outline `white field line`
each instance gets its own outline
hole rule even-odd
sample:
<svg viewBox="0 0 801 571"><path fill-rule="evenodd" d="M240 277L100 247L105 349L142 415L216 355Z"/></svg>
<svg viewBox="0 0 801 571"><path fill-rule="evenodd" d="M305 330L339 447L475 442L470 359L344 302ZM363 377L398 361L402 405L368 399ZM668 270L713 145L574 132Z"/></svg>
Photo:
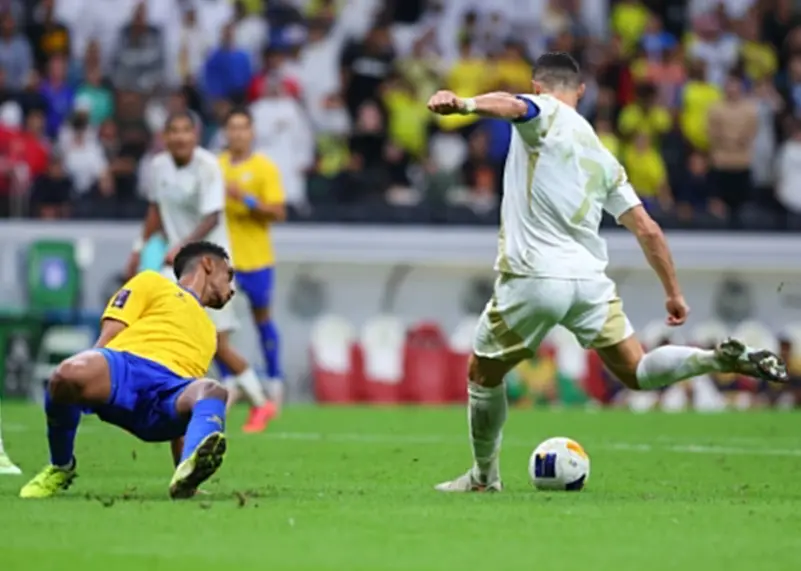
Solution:
<svg viewBox="0 0 801 571"><path fill-rule="evenodd" d="M657 444L649 444L608 441L597 442L587 447L589 451L600 450L640 453L662 452L721 455L745 455L787 457L801 457L801 448L767 448L759 447L765 440L742 438L732 438L714 439L721 443L708 445L671 443L660 437ZM274 440L309 442L353 443L357 444L386 446L395 445L442 445L467 446L467 434L463 437L439 435L346 433L300 432L268 432L258 438ZM527 448L532 447L536 442L515 438L504 438L503 447ZM11 423L3 426L3 431L8 434L29 432L34 429L26 425ZM95 433L99 426L81 426L78 433ZM733 444L753 442L755 446L749 447L738 446ZM44 439L44 426L41 433Z"/></svg>

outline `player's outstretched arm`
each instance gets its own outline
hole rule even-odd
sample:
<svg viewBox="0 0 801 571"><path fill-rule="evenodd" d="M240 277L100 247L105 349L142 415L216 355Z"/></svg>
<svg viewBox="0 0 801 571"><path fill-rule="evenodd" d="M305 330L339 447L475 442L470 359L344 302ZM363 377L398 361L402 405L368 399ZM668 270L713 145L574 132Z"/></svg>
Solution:
<svg viewBox="0 0 801 571"><path fill-rule="evenodd" d="M125 274L129 280L137 271L139 264L141 251L150 238L157 233L162 231L162 223L158 205L155 203L150 203L145 217L140 237L135 240L131 254L126 265Z"/></svg>
<svg viewBox="0 0 801 571"><path fill-rule="evenodd" d="M681 325L686 319L689 309L684 300L676 274L675 267L666 239L659 225L655 222L642 205L636 205L628 210L618 217L618 222L635 235L649 263L662 283L667 299L668 325Z"/></svg>
<svg viewBox="0 0 801 571"><path fill-rule="evenodd" d="M538 109L532 101L512 94L501 92L494 92L485 94L472 98L462 98L449 91L439 91L430 98L428 104L429 110L440 115L461 114L476 114L487 117L511 120L520 120L528 117L532 118L537 115Z"/></svg>

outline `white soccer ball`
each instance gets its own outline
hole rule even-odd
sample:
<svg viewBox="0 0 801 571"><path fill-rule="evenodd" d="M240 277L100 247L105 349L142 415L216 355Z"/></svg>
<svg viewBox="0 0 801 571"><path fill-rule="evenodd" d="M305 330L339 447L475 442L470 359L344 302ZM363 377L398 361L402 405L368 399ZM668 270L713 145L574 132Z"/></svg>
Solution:
<svg viewBox="0 0 801 571"><path fill-rule="evenodd" d="M536 488L542 490L553 490L576 491L583 489L587 482L590 472L590 462L589 457L581 445L571 439L563 437L555 437L547 440L538 445L531 455L528 468L531 481Z"/></svg>

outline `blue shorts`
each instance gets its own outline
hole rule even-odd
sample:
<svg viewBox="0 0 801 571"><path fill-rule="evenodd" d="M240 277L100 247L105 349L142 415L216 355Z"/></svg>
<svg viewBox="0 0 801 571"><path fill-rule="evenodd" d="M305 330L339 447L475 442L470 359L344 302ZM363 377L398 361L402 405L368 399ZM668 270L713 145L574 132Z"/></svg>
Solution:
<svg viewBox="0 0 801 571"><path fill-rule="evenodd" d="M179 418L176 408L177 397L196 379L182 378L160 364L125 352L103 348L96 350L106 358L110 370L111 394L108 404L91 407L86 412L94 413L102 420L126 430L144 441L153 442L169 441L184 435L189 418Z"/></svg>
<svg viewBox="0 0 801 571"><path fill-rule="evenodd" d="M246 296L254 309L266 309L270 307L273 288L274 286L274 267L267 267L261 269L247 272L241 271L235 272L237 286Z"/></svg>

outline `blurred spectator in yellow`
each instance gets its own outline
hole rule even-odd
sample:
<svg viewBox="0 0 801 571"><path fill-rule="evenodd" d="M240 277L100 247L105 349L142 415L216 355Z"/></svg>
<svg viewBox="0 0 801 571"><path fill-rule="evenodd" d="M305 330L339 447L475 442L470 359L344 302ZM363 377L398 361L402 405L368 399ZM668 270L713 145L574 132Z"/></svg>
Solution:
<svg viewBox="0 0 801 571"><path fill-rule="evenodd" d="M635 136L633 143L624 152L624 162L631 183L647 207L652 207L658 205L664 210L669 210L673 204L673 200L667 177L667 172L664 161L659 151L654 145L646 132L642 131Z"/></svg>
<svg viewBox="0 0 801 571"><path fill-rule="evenodd" d="M448 72L445 79L445 87L461 97L472 97L492 89L493 74L492 69L487 60L477 55L474 50L471 39L465 36L460 40L459 49L460 56ZM443 129L450 130L457 129L474 123L478 117L474 115L460 115L456 114L447 116L437 116L438 123Z"/></svg>
<svg viewBox="0 0 801 571"><path fill-rule="evenodd" d="M621 0L612 9L611 17L612 31L622 39L623 54L632 55L646 28L650 13L649 11L640 0Z"/></svg>
<svg viewBox="0 0 801 571"><path fill-rule="evenodd" d="M709 108L722 99L722 90L715 85L707 81L703 63L693 60L689 65L688 73L689 79L685 85L681 100L680 124L682 133L693 148L704 152L709 149L708 116Z"/></svg>
<svg viewBox="0 0 801 571"><path fill-rule="evenodd" d="M778 65L778 60L776 49L769 43L760 38L759 20L755 17L750 17L739 22L738 26L742 43L740 47L740 53L743 63L743 67L746 77L752 81L758 81L775 75Z"/></svg>
<svg viewBox="0 0 801 571"><path fill-rule="evenodd" d="M510 41L505 44L503 49L493 61L492 65L495 76L494 80L497 87L503 86L513 93L531 93L532 70L531 66L525 57L523 46L519 42Z"/></svg>
<svg viewBox="0 0 801 571"><path fill-rule="evenodd" d="M634 102L624 107L618 119L618 131L625 141L629 141L642 132L649 137L651 141L658 144L660 137L669 131L672 126L672 118L669 111L665 107L658 104L656 90L653 84L645 83L636 87L636 97Z"/></svg>
<svg viewBox="0 0 801 571"><path fill-rule="evenodd" d="M710 140L715 141L711 148L711 157L714 174L715 196L724 203L731 214L736 217L744 203L752 198L751 163L753 142L758 130L759 119L757 106L753 100L745 97L743 93L743 81L741 77L733 73L728 76L725 85L725 99L715 104L710 108L708 120Z"/></svg>
<svg viewBox="0 0 801 571"><path fill-rule="evenodd" d="M440 59L433 44L436 38L433 28L415 41L410 54L398 62L396 67L401 76L414 87L418 99L422 104L436 91L440 84L442 71Z"/></svg>
<svg viewBox="0 0 801 571"><path fill-rule="evenodd" d="M412 84L397 75L391 77L382 89L382 99L388 114L388 134L391 142L417 159L423 158L425 154L427 141L427 127L433 116L419 100Z"/></svg>
<svg viewBox="0 0 801 571"><path fill-rule="evenodd" d="M610 119L604 117L596 119L594 127L598 136L605 148L611 152L616 158L620 159L621 155L621 145L620 140L614 132L612 122Z"/></svg>

